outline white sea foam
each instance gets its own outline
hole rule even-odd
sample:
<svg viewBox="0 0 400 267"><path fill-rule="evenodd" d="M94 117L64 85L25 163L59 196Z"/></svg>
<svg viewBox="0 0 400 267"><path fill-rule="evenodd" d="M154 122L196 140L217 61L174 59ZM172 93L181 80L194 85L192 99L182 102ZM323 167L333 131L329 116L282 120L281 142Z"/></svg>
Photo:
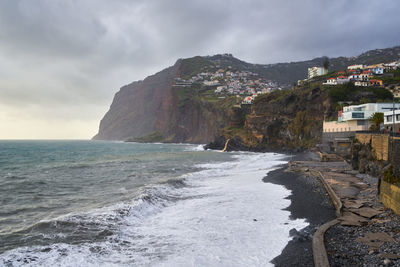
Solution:
<svg viewBox="0 0 400 267"><path fill-rule="evenodd" d="M190 145L187 147L187 151L204 151L204 148L205 144L200 144L198 145Z"/></svg>
<svg viewBox="0 0 400 267"><path fill-rule="evenodd" d="M119 266L123 265L156 266L268 266L273 258L279 255L290 239L289 230L293 228L300 229L308 225L305 220L290 220L288 211L282 210L290 205L290 200L286 199L290 192L282 186L261 182L267 172L286 162L283 155L270 154L241 153L234 156L238 160L221 163L197 165L203 170L185 176L186 187L177 188L161 185L149 191L150 201L143 197L131 203L95 211L82 217L86 220L91 220L100 225L113 223L113 234L104 240L94 243L68 244L58 244L42 247L19 248L0 255L4 264L11 263L15 266L23 265L42 266ZM68 220L82 219L72 217ZM43 250L50 246L50 251Z"/></svg>

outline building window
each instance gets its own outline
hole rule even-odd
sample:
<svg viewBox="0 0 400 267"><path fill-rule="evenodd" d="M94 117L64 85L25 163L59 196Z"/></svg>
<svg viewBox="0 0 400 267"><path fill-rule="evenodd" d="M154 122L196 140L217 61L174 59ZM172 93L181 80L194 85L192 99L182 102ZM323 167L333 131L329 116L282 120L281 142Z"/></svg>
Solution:
<svg viewBox="0 0 400 267"><path fill-rule="evenodd" d="M392 122L392 117L394 116L391 115L389 116L387 116L387 122Z"/></svg>
<svg viewBox="0 0 400 267"><path fill-rule="evenodd" d="M352 118L364 118L364 113L353 112L352 114Z"/></svg>
<svg viewBox="0 0 400 267"><path fill-rule="evenodd" d="M357 120L357 124L358 126L362 126L365 125L365 121L363 120Z"/></svg>

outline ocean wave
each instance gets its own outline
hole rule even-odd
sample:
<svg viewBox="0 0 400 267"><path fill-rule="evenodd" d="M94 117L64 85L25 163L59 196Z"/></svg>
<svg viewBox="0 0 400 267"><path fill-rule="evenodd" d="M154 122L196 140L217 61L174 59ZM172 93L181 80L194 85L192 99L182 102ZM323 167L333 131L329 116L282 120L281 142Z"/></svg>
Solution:
<svg viewBox="0 0 400 267"><path fill-rule="evenodd" d="M13 248L12 240L8 238L8 249L0 257L0 264L16 266L95 266L102 265L113 266L152 265L175 266L208 266L217 265L266 266L273 257L277 256L289 240L288 233L291 228L303 228L308 224L301 220L291 221L289 212L282 210L291 204L287 197L291 192L280 186L260 182L267 172L286 162L284 155L245 153L235 153L231 162L215 162L195 165L199 170L179 177L143 187L132 201L121 203L76 214L70 214L36 224L14 235L21 237L29 233L31 239L36 236L37 240L28 240L29 247Z"/></svg>

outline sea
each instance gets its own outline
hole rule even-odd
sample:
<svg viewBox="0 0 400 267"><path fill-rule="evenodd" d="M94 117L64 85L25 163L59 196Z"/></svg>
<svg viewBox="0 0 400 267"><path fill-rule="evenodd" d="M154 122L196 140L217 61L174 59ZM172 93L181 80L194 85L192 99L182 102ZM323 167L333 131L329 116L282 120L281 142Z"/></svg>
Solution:
<svg viewBox="0 0 400 267"><path fill-rule="evenodd" d="M270 261L280 254L291 238L288 232L293 228L300 230L309 224L303 219L290 220L290 211L285 210L291 203L287 198L292 193L283 186L261 181L267 174L288 161L288 155L267 153L204 151L201 145L179 144L149 144L99 141L0 141L0 266L274 266Z"/></svg>

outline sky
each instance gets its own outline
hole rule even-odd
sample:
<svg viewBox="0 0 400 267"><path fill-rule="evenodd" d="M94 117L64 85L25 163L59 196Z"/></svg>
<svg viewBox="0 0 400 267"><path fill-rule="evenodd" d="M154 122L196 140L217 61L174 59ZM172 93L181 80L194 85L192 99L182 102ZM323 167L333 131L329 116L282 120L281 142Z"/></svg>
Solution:
<svg viewBox="0 0 400 267"><path fill-rule="evenodd" d="M235 57L251 63L273 63L306 60L322 56L355 56L370 49L385 48L400 45L400 1L396 0L253 0L61 0L0 0L0 139L89 139L97 133L99 122L110 106L114 95L123 85L142 79L171 65L179 58L222 53L232 53Z"/></svg>

